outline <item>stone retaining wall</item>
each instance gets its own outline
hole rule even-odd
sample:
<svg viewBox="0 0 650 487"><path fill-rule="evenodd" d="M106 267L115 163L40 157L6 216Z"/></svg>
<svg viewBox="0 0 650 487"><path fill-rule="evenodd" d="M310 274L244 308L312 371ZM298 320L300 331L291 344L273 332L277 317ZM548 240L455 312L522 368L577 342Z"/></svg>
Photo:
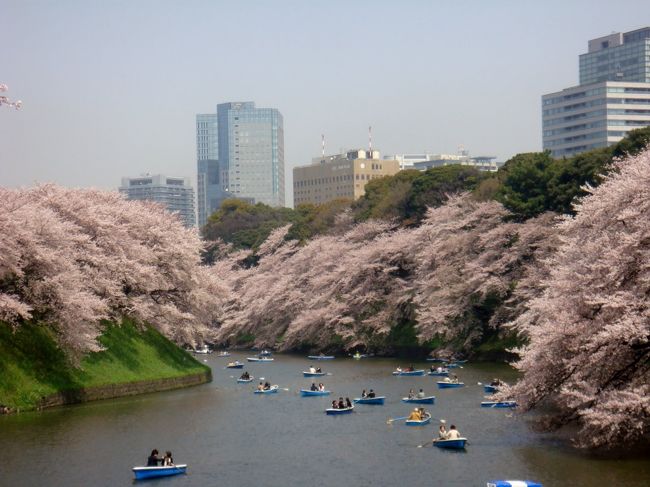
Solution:
<svg viewBox="0 0 650 487"><path fill-rule="evenodd" d="M149 393L170 390L194 386L206 383L212 380L211 369L204 372L178 377L153 380L148 380L102 386L65 391L43 397L39 402L38 409L79 403Z"/></svg>

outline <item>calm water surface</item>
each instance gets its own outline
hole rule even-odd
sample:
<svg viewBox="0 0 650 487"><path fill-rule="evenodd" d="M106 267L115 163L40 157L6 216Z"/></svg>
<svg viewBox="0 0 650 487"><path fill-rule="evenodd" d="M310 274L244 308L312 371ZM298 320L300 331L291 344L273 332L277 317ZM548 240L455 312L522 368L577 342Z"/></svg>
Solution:
<svg viewBox="0 0 650 487"><path fill-rule="evenodd" d="M158 487L223 486L409 486L483 486L490 479L533 479L544 483L545 487L619 486L642 487L650 486L650 460L597 460L571 450L557 440L531 432L524 419L504 410L479 408L484 393L477 382L485 382L496 376L512 380L514 371L501 364L467 364L456 373L468 386L462 389L436 390L434 377L393 377L390 372L400 363L396 360L378 359L324 361L317 363L333 375L319 379L337 396L359 397L361 390L371 388L388 399L385 406L357 406L354 414L336 417L323 414L333 397L299 397L298 390L312 383L300 373L312 363L301 357L280 355L270 364L246 364L251 374L290 390L273 395L253 395L254 385L234 382L242 371L223 369L228 360L245 361L245 354L235 353L230 359L210 355L205 360L213 367L214 382L195 388L101 402L43 412L0 417L0 486L133 486L131 466L142 465L151 449L172 450L176 463L189 463L188 475L136 483ZM388 418L406 415L411 408L399 400L412 388L436 394L436 405L426 407L437 417L454 424L471 442L465 452L443 451L433 447L417 448L437 431L438 422L422 428L386 423Z"/></svg>

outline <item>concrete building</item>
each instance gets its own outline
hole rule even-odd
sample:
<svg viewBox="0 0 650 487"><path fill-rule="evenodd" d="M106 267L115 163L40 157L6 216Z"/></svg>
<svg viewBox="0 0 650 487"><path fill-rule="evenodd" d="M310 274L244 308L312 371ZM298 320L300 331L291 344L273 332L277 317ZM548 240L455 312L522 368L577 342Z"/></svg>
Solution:
<svg viewBox="0 0 650 487"><path fill-rule="evenodd" d="M372 179L396 174L400 169L398 161L394 160L381 159L378 151L353 150L346 153L315 158L310 165L301 166L293 168L294 202L294 207L303 203L321 204L339 198L357 199L365 193L365 185Z"/></svg>
<svg viewBox="0 0 650 487"><path fill-rule="evenodd" d="M220 168L220 173L223 177L222 183L227 196L253 199L256 203L260 202L276 207L285 205L284 194L285 177L284 172L284 148L283 117L276 108L256 108L254 102L231 102L217 105L218 131L218 157Z"/></svg>
<svg viewBox="0 0 650 487"><path fill-rule="evenodd" d="M397 154L385 156L385 159L393 159L398 161L402 170L409 169L425 170L430 168L456 164L477 167L479 170L495 172L504 163L495 161L496 156L480 156L470 157L468 151L463 150L458 154L432 154L428 153L418 154Z"/></svg>
<svg viewBox="0 0 650 487"><path fill-rule="evenodd" d="M209 216L218 209L223 198L224 191L218 157L218 136L217 113L213 114L197 114L196 119L197 171L197 214L199 227L204 226Z"/></svg>
<svg viewBox="0 0 650 487"><path fill-rule="evenodd" d="M180 218L186 227L191 227L195 226L194 191L190 183L190 178L174 177L168 177L164 175L148 175L132 178L124 177L119 188L119 192L125 195L128 200L148 200L157 202L162 204L171 212L178 213Z"/></svg>
<svg viewBox="0 0 650 487"><path fill-rule="evenodd" d="M588 53L580 55L580 85L542 96L543 149L550 150L554 157L568 157L578 153L611 145L619 141L631 130L650 125L650 26L625 33L616 33L588 41Z"/></svg>

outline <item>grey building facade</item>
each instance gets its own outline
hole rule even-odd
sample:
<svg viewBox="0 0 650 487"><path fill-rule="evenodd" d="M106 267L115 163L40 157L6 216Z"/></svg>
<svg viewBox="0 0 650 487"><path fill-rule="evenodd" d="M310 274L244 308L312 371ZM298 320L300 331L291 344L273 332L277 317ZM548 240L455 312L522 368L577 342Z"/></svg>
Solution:
<svg viewBox="0 0 650 487"><path fill-rule="evenodd" d="M220 168L218 158L218 126L216 114L197 114L196 119L197 174L197 214L199 227L204 226L209 216L219 208L224 193Z"/></svg>
<svg viewBox="0 0 650 487"><path fill-rule="evenodd" d="M190 179L181 177L170 177L161 174L157 175L146 175L133 178L123 177L118 191L130 200L148 200L163 204L170 212L178 214L180 219L186 227L191 227L195 226L194 191L190 183Z"/></svg>
<svg viewBox="0 0 650 487"><path fill-rule="evenodd" d="M588 52L580 56L580 85L542 96L543 149L550 150L554 157L568 157L578 153L611 145L619 141L631 130L650 125L650 27L624 33L616 33L588 41Z"/></svg>

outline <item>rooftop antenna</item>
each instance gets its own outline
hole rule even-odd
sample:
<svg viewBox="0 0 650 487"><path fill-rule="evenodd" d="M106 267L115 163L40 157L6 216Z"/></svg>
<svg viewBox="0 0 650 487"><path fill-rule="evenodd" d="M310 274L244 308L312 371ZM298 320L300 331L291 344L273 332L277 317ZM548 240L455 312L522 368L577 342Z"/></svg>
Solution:
<svg viewBox="0 0 650 487"><path fill-rule="evenodd" d="M369 158L372 158L372 128L370 125L368 129L369 141L369 155L368 153Z"/></svg>

